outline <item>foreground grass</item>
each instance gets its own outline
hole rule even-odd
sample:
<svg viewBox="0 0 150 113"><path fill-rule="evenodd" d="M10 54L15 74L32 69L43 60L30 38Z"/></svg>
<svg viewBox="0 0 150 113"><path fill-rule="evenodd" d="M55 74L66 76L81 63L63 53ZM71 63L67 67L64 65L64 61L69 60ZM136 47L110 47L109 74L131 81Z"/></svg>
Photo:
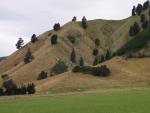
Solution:
<svg viewBox="0 0 150 113"><path fill-rule="evenodd" d="M0 100L0 113L148 113L150 110L150 89L146 89L142 90L133 90L112 92L92 94L87 95L61 96L47 97L43 98L27 99L19 99L13 100L15 99L9 100Z"/></svg>

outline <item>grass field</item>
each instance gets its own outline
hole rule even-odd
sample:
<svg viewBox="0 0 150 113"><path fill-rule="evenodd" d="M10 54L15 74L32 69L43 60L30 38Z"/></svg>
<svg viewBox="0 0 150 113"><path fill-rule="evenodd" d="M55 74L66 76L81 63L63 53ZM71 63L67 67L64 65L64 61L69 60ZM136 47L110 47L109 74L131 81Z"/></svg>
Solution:
<svg viewBox="0 0 150 113"><path fill-rule="evenodd" d="M101 93L90 94L84 95L86 94L78 95L62 96L58 95L48 96L49 97L30 98L26 99L26 98L11 99L7 99L1 98L0 101L0 113L149 113L150 109L150 89L146 88L148 89L138 90L134 90L132 89L124 91L105 92Z"/></svg>

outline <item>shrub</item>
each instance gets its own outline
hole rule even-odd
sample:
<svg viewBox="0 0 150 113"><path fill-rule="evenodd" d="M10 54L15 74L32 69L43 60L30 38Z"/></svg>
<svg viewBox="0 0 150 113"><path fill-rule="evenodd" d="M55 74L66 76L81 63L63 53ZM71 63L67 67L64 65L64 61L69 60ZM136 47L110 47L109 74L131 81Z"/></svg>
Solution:
<svg viewBox="0 0 150 113"><path fill-rule="evenodd" d="M140 4L139 3L136 9L136 14L140 15L142 12L143 8L144 7Z"/></svg>
<svg viewBox="0 0 150 113"><path fill-rule="evenodd" d="M94 60L93 65L94 66L98 65L100 62L101 64L100 57L98 56L96 56Z"/></svg>
<svg viewBox="0 0 150 113"><path fill-rule="evenodd" d="M75 66L72 70L72 72L77 73L81 71L81 67L79 66Z"/></svg>
<svg viewBox="0 0 150 113"><path fill-rule="evenodd" d="M98 76L103 76L104 77L109 76L110 72L109 67L108 69L106 65L104 65L100 67L94 67L92 71L93 75Z"/></svg>
<svg viewBox="0 0 150 113"><path fill-rule="evenodd" d="M36 36L36 34L33 34L31 38L31 42L34 43L38 40Z"/></svg>
<svg viewBox="0 0 150 113"><path fill-rule="evenodd" d="M77 39L73 36L70 35L67 37L72 44L75 44L76 40Z"/></svg>
<svg viewBox="0 0 150 113"><path fill-rule="evenodd" d="M134 5L132 11L132 16L135 16L136 14L136 7Z"/></svg>
<svg viewBox="0 0 150 113"><path fill-rule="evenodd" d="M141 21L142 23L145 22L146 17L145 16L144 14L141 14Z"/></svg>
<svg viewBox="0 0 150 113"><path fill-rule="evenodd" d="M72 72L77 73L91 74L95 76L99 76L106 77L110 75L110 71L108 67L107 69L107 66L104 65L100 67L95 67L85 66L81 67L79 66L75 66L72 71Z"/></svg>
<svg viewBox="0 0 150 113"><path fill-rule="evenodd" d="M84 66L84 60L82 56L80 59L80 65L81 67Z"/></svg>
<svg viewBox="0 0 150 113"><path fill-rule="evenodd" d="M74 22L76 22L77 18L74 16L72 20Z"/></svg>
<svg viewBox="0 0 150 113"><path fill-rule="evenodd" d="M54 34L51 38L51 43L52 45L56 45L57 44L57 40L58 38L56 34Z"/></svg>
<svg viewBox="0 0 150 113"><path fill-rule="evenodd" d="M72 63L76 63L76 55L74 47L71 53L70 59Z"/></svg>
<svg viewBox="0 0 150 113"><path fill-rule="evenodd" d="M87 27L87 21L85 15L82 19L82 23L81 21L82 25L82 26L85 30Z"/></svg>
<svg viewBox="0 0 150 113"><path fill-rule="evenodd" d="M60 28L60 24L58 23L53 26L54 31L58 31Z"/></svg>
<svg viewBox="0 0 150 113"><path fill-rule="evenodd" d="M99 52L97 48L96 48L94 49L93 50L93 55L96 56L100 53Z"/></svg>
<svg viewBox="0 0 150 113"><path fill-rule="evenodd" d="M48 73L44 71L40 71L42 72L38 75L37 81L38 80L46 79L48 76L47 77Z"/></svg>
<svg viewBox="0 0 150 113"><path fill-rule="evenodd" d="M111 59L111 55L109 50L107 50L105 58L105 60L107 60Z"/></svg>
<svg viewBox="0 0 150 113"><path fill-rule="evenodd" d="M148 27L148 21L146 19L142 24L142 28L145 29Z"/></svg>
<svg viewBox="0 0 150 113"><path fill-rule="evenodd" d="M35 92L36 92L34 83L30 83L29 85L28 83L27 90L28 94L35 94Z"/></svg>
<svg viewBox="0 0 150 113"><path fill-rule="evenodd" d="M95 40L95 44L96 46L100 46L100 41L97 37Z"/></svg>
<svg viewBox="0 0 150 113"><path fill-rule="evenodd" d="M68 67L66 63L63 61L59 60L51 69L51 74L54 75L60 74L68 71Z"/></svg>
<svg viewBox="0 0 150 113"><path fill-rule="evenodd" d="M0 88L0 96L3 96L4 94L3 88Z"/></svg>
<svg viewBox="0 0 150 113"><path fill-rule="evenodd" d="M31 52L29 48L24 58L24 63L26 64L30 63L33 58Z"/></svg>

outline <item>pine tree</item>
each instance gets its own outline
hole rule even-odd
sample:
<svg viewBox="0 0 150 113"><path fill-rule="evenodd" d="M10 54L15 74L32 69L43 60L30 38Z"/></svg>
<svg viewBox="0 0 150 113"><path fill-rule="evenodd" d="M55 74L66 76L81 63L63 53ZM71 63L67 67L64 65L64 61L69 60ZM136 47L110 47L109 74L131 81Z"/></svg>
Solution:
<svg viewBox="0 0 150 113"><path fill-rule="evenodd" d="M136 14L140 15L142 12L143 8L144 7L140 4L139 3L136 9Z"/></svg>
<svg viewBox="0 0 150 113"><path fill-rule="evenodd" d="M141 14L141 21L142 23L145 22L146 16L143 14Z"/></svg>
<svg viewBox="0 0 150 113"><path fill-rule="evenodd" d="M75 49L73 48L70 59L72 62L72 63L76 63L76 56Z"/></svg>
<svg viewBox="0 0 150 113"><path fill-rule="evenodd" d="M16 48L18 49L22 48L22 47L24 44L24 40L21 38L19 38L18 42L17 40Z"/></svg>
<svg viewBox="0 0 150 113"><path fill-rule="evenodd" d="M148 9L150 4L149 0L145 1L147 2L144 2L143 6L143 10L144 10Z"/></svg>
<svg viewBox="0 0 150 113"><path fill-rule="evenodd" d="M95 44L96 46L100 46L100 41L97 37L95 40Z"/></svg>
<svg viewBox="0 0 150 113"><path fill-rule="evenodd" d="M82 56L80 59L80 65L81 67L84 66L84 60Z"/></svg>
<svg viewBox="0 0 150 113"><path fill-rule="evenodd" d="M74 22L76 22L77 18L74 16L72 20Z"/></svg>
<svg viewBox="0 0 150 113"><path fill-rule="evenodd" d="M105 60L109 60L111 57L110 52L111 51L107 50L105 58Z"/></svg>
<svg viewBox="0 0 150 113"><path fill-rule="evenodd" d="M87 20L85 16L82 18L82 26L85 30L87 27Z"/></svg>
<svg viewBox="0 0 150 113"><path fill-rule="evenodd" d="M146 19L142 24L142 28L145 29L148 27L148 21Z"/></svg>
<svg viewBox="0 0 150 113"><path fill-rule="evenodd" d="M96 56L93 63L93 66L95 66L101 63L100 57L98 56Z"/></svg>
<svg viewBox="0 0 150 113"><path fill-rule="evenodd" d="M33 34L31 38L31 42L34 43L38 40L36 36L36 34Z"/></svg>
<svg viewBox="0 0 150 113"><path fill-rule="evenodd" d="M51 43L52 45L56 45L57 44L57 40L58 38L56 34L54 34L51 38Z"/></svg>
<svg viewBox="0 0 150 113"><path fill-rule="evenodd" d="M136 14L136 7L134 5L132 11L132 16L135 16Z"/></svg>
<svg viewBox="0 0 150 113"><path fill-rule="evenodd" d="M136 21L134 24L134 31L135 35L139 33L140 31L140 27L138 23Z"/></svg>
<svg viewBox="0 0 150 113"><path fill-rule="evenodd" d="M58 31L60 28L60 24L58 22L56 25L55 23L53 27L54 31Z"/></svg>
<svg viewBox="0 0 150 113"><path fill-rule="evenodd" d="M32 55L30 50L29 48L24 58L24 63L26 64L30 63L32 59Z"/></svg>

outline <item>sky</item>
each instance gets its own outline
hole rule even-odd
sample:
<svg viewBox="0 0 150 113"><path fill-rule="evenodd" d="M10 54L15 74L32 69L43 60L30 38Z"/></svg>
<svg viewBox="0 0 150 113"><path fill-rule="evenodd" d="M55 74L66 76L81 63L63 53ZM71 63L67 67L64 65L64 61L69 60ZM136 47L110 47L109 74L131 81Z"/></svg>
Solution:
<svg viewBox="0 0 150 113"><path fill-rule="evenodd" d="M13 53L16 49L15 45L18 39L18 38L22 37L24 39L25 43L29 42L31 37L34 33L38 35L48 30L52 29L53 25L58 22L62 25L69 21L74 17L72 16L76 16L79 21L85 15L88 20L97 19L109 19L118 20L126 18L130 16L133 5L137 5L138 3L142 3L147 0L0 0L0 56L7 56Z"/></svg>

